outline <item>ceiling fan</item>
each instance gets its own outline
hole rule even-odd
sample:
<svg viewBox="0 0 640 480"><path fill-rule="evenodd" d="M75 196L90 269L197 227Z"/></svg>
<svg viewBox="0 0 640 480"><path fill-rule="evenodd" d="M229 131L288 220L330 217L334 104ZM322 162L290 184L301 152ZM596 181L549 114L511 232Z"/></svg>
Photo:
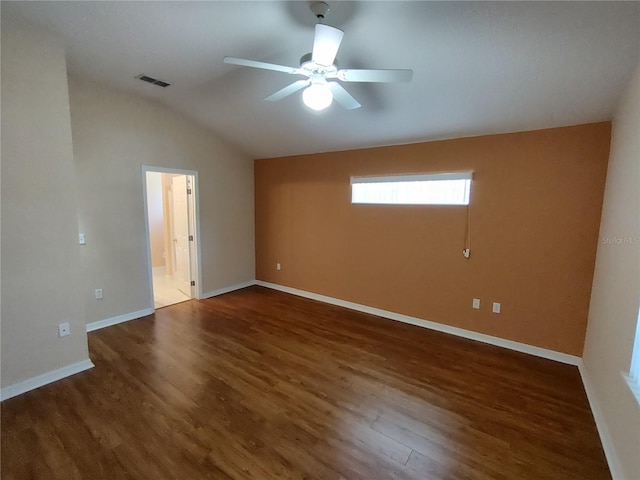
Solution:
<svg viewBox="0 0 640 480"><path fill-rule="evenodd" d="M300 67L291 67L232 57L224 57L224 63L282 72L289 74L302 76L307 78L298 80L265 98L268 101L278 101L304 88L302 95L304 104L315 110L322 110L330 106L334 98L343 107L348 110L358 108L362 105L337 81L348 82L410 82L414 72L409 69L341 69L337 67L336 56L344 34L342 30L321 23L330 9L326 2L311 3L311 9L318 19L319 23L315 26L315 34L312 52L303 56L300 61Z"/></svg>

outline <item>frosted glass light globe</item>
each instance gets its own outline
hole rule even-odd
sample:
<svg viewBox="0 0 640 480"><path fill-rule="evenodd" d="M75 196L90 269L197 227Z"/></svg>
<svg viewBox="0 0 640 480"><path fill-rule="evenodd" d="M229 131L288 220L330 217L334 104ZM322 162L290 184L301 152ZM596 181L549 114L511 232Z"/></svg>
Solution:
<svg viewBox="0 0 640 480"><path fill-rule="evenodd" d="M303 101L305 105L314 110L320 111L330 106L333 100L333 96L327 85L317 83L311 85L304 90L302 94Z"/></svg>

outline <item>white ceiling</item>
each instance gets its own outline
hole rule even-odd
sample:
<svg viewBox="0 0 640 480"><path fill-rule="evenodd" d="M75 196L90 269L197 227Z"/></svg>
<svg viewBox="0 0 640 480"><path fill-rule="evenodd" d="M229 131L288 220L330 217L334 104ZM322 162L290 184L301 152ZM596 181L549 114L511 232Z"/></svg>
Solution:
<svg viewBox="0 0 640 480"><path fill-rule="evenodd" d="M275 104L262 99L299 78L291 75L223 64L226 55L298 67L300 57L311 50L315 20L307 1L151 2L44 2L2 2L3 12L17 12L58 35L65 42L70 72L155 99L205 125L256 158L291 155L559 126L610 120L618 99L640 58L640 2L617 2L333 2L326 23L346 31L338 56L339 66L353 68L412 68L415 76L410 84L343 84L364 107L347 112L335 104L320 114L303 107L299 92ZM141 72L173 84L165 89L134 79Z"/></svg>

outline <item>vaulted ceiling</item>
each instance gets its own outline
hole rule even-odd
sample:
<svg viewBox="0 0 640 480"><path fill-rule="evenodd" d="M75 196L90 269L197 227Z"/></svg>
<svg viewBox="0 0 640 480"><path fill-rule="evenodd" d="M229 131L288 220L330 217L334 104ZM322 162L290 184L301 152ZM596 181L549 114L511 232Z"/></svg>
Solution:
<svg viewBox="0 0 640 480"><path fill-rule="evenodd" d="M205 125L255 158L270 157L551 127L610 120L620 95L640 59L640 2L467 2L377 1L329 2L331 9L324 22L346 31L338 55L339 66L354 68L409 68L415 71L412 83L386 84L343 84L363 107L348 112L335 103L322 113L314 112L302 105L300 92L275 103L262 100L299 77L282 73L223 64L224 55L298 67L301 56L311 51L316 20L306 1L120 2L2 2L2 9L18 13L56 34L66 45L69 72L151 98ZM134 78L142 72L172 84L165 89Z"/></svg>

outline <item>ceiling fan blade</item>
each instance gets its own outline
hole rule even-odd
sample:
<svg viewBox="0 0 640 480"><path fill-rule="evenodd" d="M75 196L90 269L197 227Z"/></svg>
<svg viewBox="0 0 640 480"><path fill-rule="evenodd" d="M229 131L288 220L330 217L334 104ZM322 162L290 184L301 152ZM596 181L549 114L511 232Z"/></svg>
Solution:
<svg viewBox="0 0 640 480"><path fill-rule="evenodd" d="M282 72L290 74L300 74L301 70L296 67L291 67L268 63L250 60L243 59L232 57L224 57L224 63L269 70Z"/></svg>
<svg viewBox="0 0 640 480"><path fill-rule="evenodd" d="M355 109L361 107L361 104L337 82L327 82L327 85L331 91L333 95L335 100L344 108L348 110Z"/></svg>
<svg viewBox="0 0 640 480"><path fill-rule="evenodd" d="M312 54L312 61L320 65L327 66L333 65L338 50L344 34L344 32L328 25L321 24L317 24L315 28L315 35Z"/></svg>
<svg viewBox="0 0 640 480"><path fill-rule="evenodd" d="M389 82L410 82L413 76L413 70L407 69L402 70L396 69L390 69L386 70L382 69L378 70L366 69L342 69L337 72L337 78L343 81L350 82L380 82L384 83Z"/></svg>
<svg viewBox="0 0 640 480"><path fill-rule="evenodd" d="M311 80L308 79L304 80L299 80L289 85L269 96L264 99L267 101L271 101L273 102L278 101L294 93L310 84Z"/></svg>

